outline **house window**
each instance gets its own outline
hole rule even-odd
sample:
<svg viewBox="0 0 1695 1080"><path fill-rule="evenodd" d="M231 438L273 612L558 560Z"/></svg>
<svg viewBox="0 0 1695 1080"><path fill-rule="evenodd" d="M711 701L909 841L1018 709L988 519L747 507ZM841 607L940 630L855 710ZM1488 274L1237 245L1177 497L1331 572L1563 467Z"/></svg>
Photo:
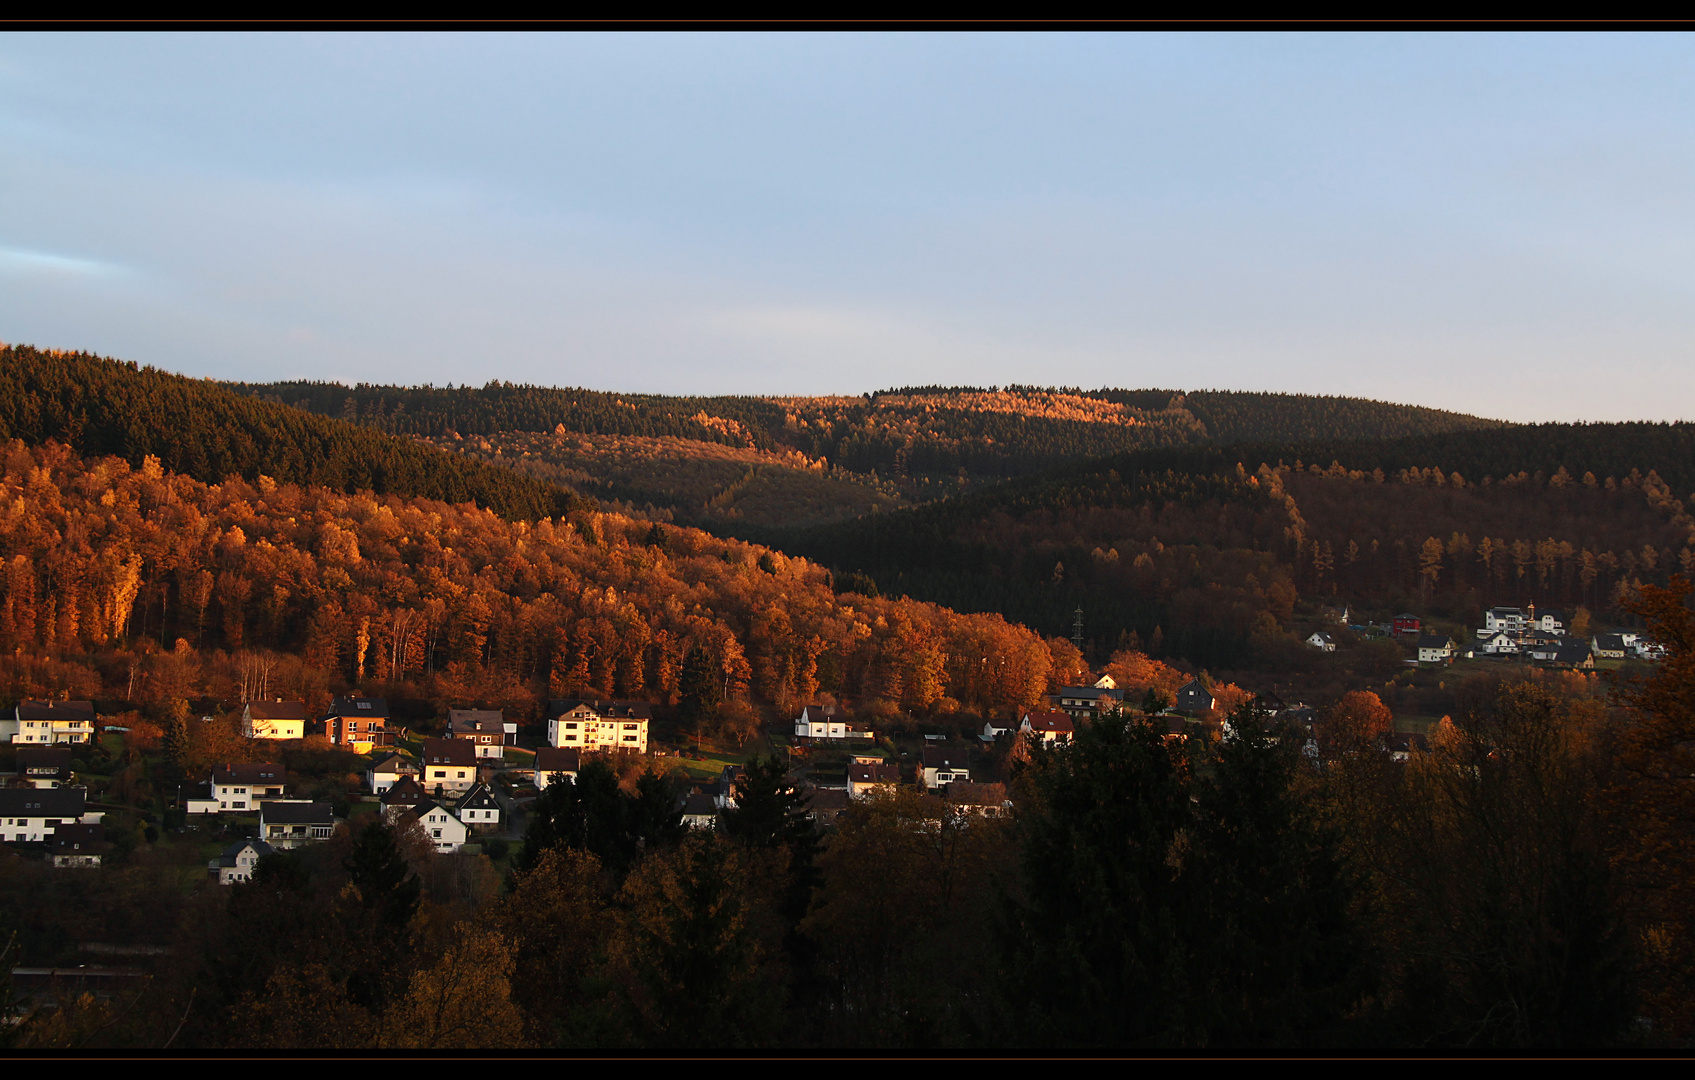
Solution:
<svg viewBox="0 0 1695 1080"><path fill-rule="evenodd" d="M437 770L434 774L435 778L440 779L446 779L446 774L445 770Z"/></svg>
<svg viewBox="0 0 1695 1080"><path fill-rule="evenodd" d="M432 829L432 834L434 838L438 839L442 836L442 831L440 828Z"/></svg>

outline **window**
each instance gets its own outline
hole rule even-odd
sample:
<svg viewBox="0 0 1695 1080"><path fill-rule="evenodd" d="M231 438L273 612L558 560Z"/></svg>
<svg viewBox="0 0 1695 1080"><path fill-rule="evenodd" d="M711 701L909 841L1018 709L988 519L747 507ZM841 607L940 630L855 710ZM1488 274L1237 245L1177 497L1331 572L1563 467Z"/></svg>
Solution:
<svg viewBox="0 0 1695 1080"><path fill-rule="evenodd" d="M432 836L437 839L441 838L442 832L441 828L437 828L432 830Z"/></svg>
<svg viewBox="0 0 1695 1080"><path fill-rule="evenodd" d="M578 723L574 722L570 722L565 725L568 730L574 730L579 727Z"/></svg>
<svg viewBox="0 0 1695 1080"><path fill-rule="evenodd" d="M446 774L445 770L436 770L434 774L435 778L442 779L446 779Z"/></svg>

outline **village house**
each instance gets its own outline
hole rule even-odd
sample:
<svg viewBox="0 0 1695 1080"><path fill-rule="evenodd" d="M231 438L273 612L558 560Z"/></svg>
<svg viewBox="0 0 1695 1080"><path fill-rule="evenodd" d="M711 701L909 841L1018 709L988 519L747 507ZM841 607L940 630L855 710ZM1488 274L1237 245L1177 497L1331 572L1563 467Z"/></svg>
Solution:
<svg viewBox="0 0 1695 1080"><path fill-rule="evenodd" d="M271 845L262 840L246 839L231 844L217 857L208 862L208 873L219 885L230 885L251 880L254 869L260 859L274 851Z"/></svg>
<svg viewBox="0 0 1695 1080"><path fill-rule="evenodd" d="M467 841L469 833L466 825L457 818L443 805L433 802L428 802L404 812L399 819L399 825L403 828L415 820L423 830L438 854L451 854L457 852Z"/></svg>
<svg viewBox="0 0 1695 1080"><path fill-rule="evenodd" d="M426 791L440 792L465 792L478 782L477 761L474 744L464 739L448 739L426 738L423 744L421 768L421 783Z"/></svg>
<svg viewBox="0 0 1695 1080"><path fill-rule="evenodd" d="M1422 632L1422 624L1420 618L1415 614L1404 612L1393 618L1391 633L1396 636L1416 636Z"/></svg>
<svg viewBox="0 0 1695 1080"><path fill-rule="evenodd" d="M1515 638L1525 631L1525 612L1519 607L1494 607L1485 612L1485 626L1477 632L1479 637L1489 637L1499 633L1505 633Z"/></svg>
<svg viewBox="0 0 1695 1080"><path fill-rule="evenodd" d="M372 793L380 796L405 777L417 778L420 774L419 767L406 758L398 754L390 754L374 764L366 771L367 786Z"/></svg>
<svg viewBox="0 0 1695 1080"><path fill-rule="evenodd" d="M304 800L267 800L259 803L260 817L260 837L279 850L287 850L330 839L333 835L337 822L331 804Z"/></svg>
<svg viewBox="0 0 1695 1080"><path fill-rule="evenodd" d="M24 787L47 789L69 786L73 778L71 748L63 746L32 746L25 744L16 748L16 785Z"/></svg>
<svg viewBox="0 0 1695 1080"><path fill-rule="evenodd" d="M1076 720L1094 719L1103 713L1115 709L1122 704L1124 695L1113 686L1102 686L1098 684L1091 686L1063 686L1057 693L1048 695L1049 703L1070 715ZM1111 682L1110 677L1103 677L1103 681Z"/></svg>
<svg viewBox="0 0 1695 1080"><path fill-rule="evenodd" d="M580 769L580 751L573 747L557 747L546 746L537 748L534 765L534 783L537 788L544 791L551 784L562 780L574 783Z"/></svg>
<svg viewBox="0 0 1695 1080"><path fill-rule="evenodd" d="M452 807L454 815L470 829L481 832L498 830L501 823L502 811L500 803L489 785L479 783L457 800Z"/></svg>
<svg viewBox="0 0 1695 1080"><path fill-rule="evenodd" d="M455 740L464 740L473 745L477 759L502 763L507 734L502 710L450 709L447 730L447 738Z"/></svg>
<svg viewBox="0 0 1695 1080"><path fill-rule="evenodd" d="M1428 743L1425 735L1414 733L1401 733L1397 732L1387 735L1386 745L1391 761L1398 763L1406 763L1413 753L1428 754Z"/></svg>
<svg viewBox="0 0 1695 1080"><path fill-rule="evenodd" d="M1592 640L1592 648L1594 656L1599 659L1625 659L1630 647L1621 634L1598 634Z"/></svg>
<svg viewBox="0 0 1695 1080"><path fill-rule="evenodd" d="M1552 660L1554 666L1579 670L1594 670L1594 658L1590 645L1586 642L1577 641L1561 645L1555 653Z"/></svg>
<svg viewBox="0 0 1695 1080"><path fill-rule="evenodd" d="M1212 694L1197 680L1192 680L1176 692L1174 706L1177 710L1193 714L1202 714L1212 709L1215 700Z"/></svg>
<svg viewBox="0 0 1695 1080"><path fill-rule="evenodd" d="M88 744L94 739L96 716L92 702L83 700L44 701L25 699L16 706L11 717L0 719L0 741L23 745Z"/></svg>
<svg viewBox="0 0 1695 1080"><path fill-rule="evenodd" d="M307 712L304 703L299 701L288 701L278 698L269 702L250 702L245 705L241 719L243 736L250 738L282 740L304 739L306 734Z"/></svg>
<svg viewBox="0 0 1695 1080"><path fill-rule="evenodd" d="M100 824L104 812L87 810L86 793L82 788L39 789L27 788L0 788L0 842L23 843L43 843L48 841L52 832L61 824Z"/></svg>
<svg viewBox="0 0 1695 1080"><path fill-rule="evenodd" d="M379 800L384 820L392 825L407 811L415 809L433 801L421 785L412 776L403 776L383 792Z"/></svg>
<svg viewBox="0 0 1695 1080"><path fill-rule="evenodd" d="M1322 652L1334 652L1336 648L1336 641L1329 633L1321 632L1315 632L1306 639L1306 644Z"/></svg>
<svg viewBox="0 0 1695 1080"><path fill-rule="evenodd" d="M1072 719L1068 714L1060 710L1051 710L1043 712L1026 714L1019 728L1020 733L1039 740L1044 744L1067 743L1073 737L1075 729Z"/></svg>
<svg viewBox="0 0 1695 1080"><path fill-rule="evenodd" d="M1454 641L1446 635L1424 634L1419 637L1417 644L1417 658L1420 663L1451 663L1454 657Z"/></svg>
<svg viewBox="0 0 1695 1080"><path fill-rule="evenodd" d="M867 798L877 790L893 791L899 782L899 766L893 763L866 758L857 758L848 766L848 792L853 799Z"/></svg>
<svg viewBox="0 0 1695 1080"><path fill-rule="evenodd" d="M743 766L735 765L727 765L722 768L717 782L716 799L718 807L722 809L734 808L737 804L737 789L747 772ZM881 760L879 759L859 759L854 760Z"/></svg>
<svg viewBox="0 0 1695 1080"><path fill-rule="evenodd" d="M1564 636L1567 632L1567 620L1564 613L1553 609L1545 609L1536 614L1533 604L1530 609L1534 614L1533 628L1542 633L1557 636Z"/></svg>
<svg viewBox="0 0 1695 1080"><path fill-rule="evenodd" d="M1517 635L1503 631L1497 631L1482 639L1481 646L1484 653L1490 655L1517 655L1520 649Z"/></svg>
<svg viewBox="0 0 1695 1080"><path fill-rule="evenodd" d="M933 790L958 781L970 781L968 750L926 745L923 750L921 778L925 788Z"/></svg>
<svg viewBox="0 0 1695 1080"><path fill-rule="evenodd" d="M321 732L335 745L363 754L371 752L375 748L392 744L392 737L388 730L389 708L385 698L348 696L334 698L327 714L319 725Z"/></svg>
<svg viewBox="0 0 1695 1080"><path fill-rule="evenodd" d="M213 767L210 780L210 796L217 801L217 812L244 811L256 808L260 800L282 798L285 794L285 768L279 764L226 764Z"/></svg>
<svg viewBox="0 0 1695 1080"><path fill-rule="evenodd" d="M719 809L717 795L713 792L695 792L686 796L683 809L683 823L690 828L707 829L715 829Z"/></svg>
<svg viewBox="0 0 1695 1080"><path fill-rule="evenodd" d="M836 825L851 807L852 797L846 788L822 787L814 787L809 790L806 813L811 820L820 826L827 827Z"/></svg>
<svg viewBox="0 0 1695 1080"><path fill-rule="evenodd" d="M821 739L851 739L871 741L875 738L873 730L867 726L848 721L844 712L838 705L807 705L794 723L794 736L798 738Z"/></svg>
<svg viewBox="0 0 1695 1080"><path fill-rule="evenodd" d="M190 784L184 787L182 797L182 807L187 815L193 816L219 813L218 801L212 794L212 783L208 781Z"/></svg>
<svg viewBox="0 0 1695 1080"><path fill-rule="evenodd" d="M1010 811L1012 804L1007 798L1004 783L977 783L966 781L957 781L947 786L944 797L948 803L963 813L983 817L999 817Z"/></svg>
<svg viewBox="0 0 1695 1080"><path fill-rule="evenodd" d="M104 838L105 828L99 824L70 824L62 823L55 827L49 842L49 849L55 868L97 868L101 866L103 854L111 848Z"/></svg>
<svg viewBox="0 0 1695 1080"><path fill-rule="evenodd" d="M548 710L547 742L550 746L605 750L620 749L642 754L647 753L649 729L652 717L651 707L648 703L631 701L593 701L582 699L550 700Z"/></svg>

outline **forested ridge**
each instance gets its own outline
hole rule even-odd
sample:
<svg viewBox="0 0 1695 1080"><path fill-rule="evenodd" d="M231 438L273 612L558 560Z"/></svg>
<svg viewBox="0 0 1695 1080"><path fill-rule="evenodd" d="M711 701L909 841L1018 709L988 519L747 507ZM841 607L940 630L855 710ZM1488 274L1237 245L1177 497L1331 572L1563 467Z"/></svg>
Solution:
<svg viewBox="0 0 1695 1080"><path fill-rule="evenodd" d="M511 519L557 516L591 504L576 494L555 485L364 428L239 394L221 385L92 355L9 346L0 348L0 440L19 439L35 447L53 439L86 456L119 455L136 468L150 455L168 470L214 484L232 475L254 482L262 475L287 483L476 503Z"/></svg>
<svg viewBox="0 0 1695 1080"><path fill-rule="evenodd" d="M907 476L1001 478L1029 474L1062 461L1142 448L1249 439L1379 438L1496 426L1494 421L1431 409L1349 398L1278 394L1020 387L925 387L888 390L856 397L667 397L491 382L481 387L408 387L311 383L230 384L240 392L395 433L432 437L525 431L682 438L778 452L793 451L855 472Z"/></svg>

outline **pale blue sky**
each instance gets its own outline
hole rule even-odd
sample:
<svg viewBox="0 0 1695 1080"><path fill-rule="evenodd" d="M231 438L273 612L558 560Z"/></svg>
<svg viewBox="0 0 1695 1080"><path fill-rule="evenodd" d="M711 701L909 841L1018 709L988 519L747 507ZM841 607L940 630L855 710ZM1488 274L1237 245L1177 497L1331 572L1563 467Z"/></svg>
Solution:
<svg viewBox="0 0 1695 1080"><path fill-rule="evenodd" d="M1241 388L1358 394L1520 419L1695 418L1695 39L1682 35L997 34L923 35L591 35L0 35L0 340L91 350L203 376L476 383L493 378L649 392L849 393L907 383L1010 383Z"/></svg>

